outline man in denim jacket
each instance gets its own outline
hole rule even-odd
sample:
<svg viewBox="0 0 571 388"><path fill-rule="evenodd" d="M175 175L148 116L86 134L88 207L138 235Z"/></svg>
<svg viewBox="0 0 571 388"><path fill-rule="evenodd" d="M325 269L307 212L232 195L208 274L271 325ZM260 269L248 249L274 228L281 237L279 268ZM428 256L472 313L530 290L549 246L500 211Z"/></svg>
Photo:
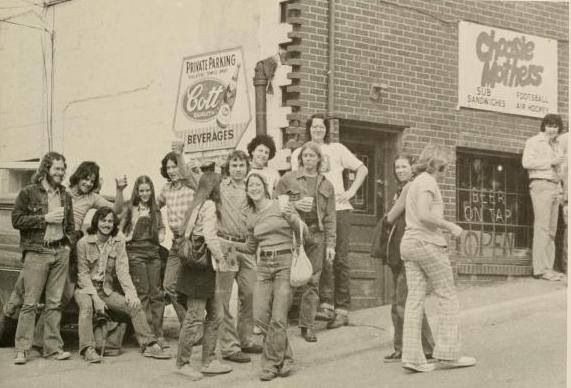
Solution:
<svg viewBox="0 0 571 388"><path fill-rule="evenodd" d="M62 350L63 342L60 335L61 299L68 270L70 247L74 242L74 227L72 201L62 184L66 169L65 156L55 152L49 152L43 158L38 169L32 179L32 183L21 190L16 200L12 216L12 226L20 231L20 245L23 252L24 302L19 315L15 341L16 356L14 364L25 364L31 348L39 299L45 291L45 322L43 355L58 360L68 359L71 354Z"/></svg>

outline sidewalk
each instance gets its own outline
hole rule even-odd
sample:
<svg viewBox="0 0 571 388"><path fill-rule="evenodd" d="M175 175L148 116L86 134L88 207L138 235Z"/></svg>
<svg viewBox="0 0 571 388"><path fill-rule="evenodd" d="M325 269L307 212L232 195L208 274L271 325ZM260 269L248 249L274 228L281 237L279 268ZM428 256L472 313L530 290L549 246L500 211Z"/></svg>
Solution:
<svg viewBox="0 0 571 388"><path fill-rule="evenodd" d="M386 348L386 354L392 350L392 339L393 331L389 305L351 312L349 326L327 331L323 322L318 322L317 335L318 343L307 343L300 336L299 330L291 321L288 331L296 362L296 373L305 373L304 369L323 364L377 348ZM567 282L551 282L525 278L502 282L473 286L463 284L457 289L461 307L461 330L466 333L477 326L488 325L509 320L515 316L525 317L527 311L550 298L566 295ZM257 386L257 374L259 370L259 357L253 357L253 363L243 365L231 363L234 368L233 373L213 379L206 379L198 382L199 386L221 386L227 382L238 385ZM436 300L430 295L427 302L426 310L432 325L436 325L435 316ZM172 330L176 331L178 324L175 319L168 322ZM176 341L172 337L168 341Z"/></svg>

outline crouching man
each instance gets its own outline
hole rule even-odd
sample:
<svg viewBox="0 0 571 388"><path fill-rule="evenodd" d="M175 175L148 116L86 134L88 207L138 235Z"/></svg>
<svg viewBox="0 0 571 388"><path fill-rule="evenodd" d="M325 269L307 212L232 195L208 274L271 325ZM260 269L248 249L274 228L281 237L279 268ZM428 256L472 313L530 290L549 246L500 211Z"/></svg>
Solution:
<svg viewBox="0 0 571 388"><path fill-rule="evenodd" d="M101 357L95 352L95 340L93 332L93 312L103 314L105 310L128 314L132 322L137 339L143 351L143 356L161 359L168 359L172 356L163 350L159 345L148 324L130 276L124 238L117 235L119 221L112 208L104 207L97 210L94 215L87 235L80 240L77 245L78 267L78 286L74 296L79 308L79 337L80 353L86 361L93 363L101 362ZM114 278L117 278L124 295L114 288Z"/></svg>

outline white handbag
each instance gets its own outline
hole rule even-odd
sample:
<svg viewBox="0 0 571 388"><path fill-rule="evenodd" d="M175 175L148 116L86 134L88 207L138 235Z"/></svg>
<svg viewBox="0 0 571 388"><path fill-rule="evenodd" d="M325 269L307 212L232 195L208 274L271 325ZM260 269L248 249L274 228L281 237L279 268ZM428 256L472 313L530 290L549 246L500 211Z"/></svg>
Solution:
<svg viewBox="0 0 571 388"><path fill-rule="evenodd" d="M299 287L308 283L313 273L312 265L306 254L304 247L303 232L302 222L300 218L300 242L299 247L296 243L295 232L293 232L293 242L294 248L292 256L292 262L290 274L290 285L293 287Z"/></svg>

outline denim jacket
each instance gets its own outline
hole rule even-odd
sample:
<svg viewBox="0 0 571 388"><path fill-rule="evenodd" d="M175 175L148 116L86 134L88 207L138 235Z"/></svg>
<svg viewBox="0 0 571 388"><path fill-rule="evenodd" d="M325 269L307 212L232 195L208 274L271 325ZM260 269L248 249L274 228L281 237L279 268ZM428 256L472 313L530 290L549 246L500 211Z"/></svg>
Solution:
<svg viewBox="0 0 571 388"><path fill-rule="evenodd" d="M48 214L48 198L47 193L41 183L34 183L23 188L17 196L12 214L12 226L20 231L20 246L24 252L28 250L37 251L41 251L45 249L43 245L46 228L45 214ZM59 189L61 204L64 208L63 231L64 235L71 247L75 243L73 209L72 200L70 195L62 185Z"/></svg>
<svg viewBox="0 0 571 388"><path fill-rule="evenodd" d="M336 217L334 188L331 182L326 179L324 175L320 174L317 177L317 188L315 196L317 215L319 230L324 232L325 242L327 247L335 248L336 242ZM297 201L301 199L305 191L307 191L305 176L301 170L296 170L285 174L280 180L275 188L278 195L285 194L289 196L291 201Z"/></svg>

